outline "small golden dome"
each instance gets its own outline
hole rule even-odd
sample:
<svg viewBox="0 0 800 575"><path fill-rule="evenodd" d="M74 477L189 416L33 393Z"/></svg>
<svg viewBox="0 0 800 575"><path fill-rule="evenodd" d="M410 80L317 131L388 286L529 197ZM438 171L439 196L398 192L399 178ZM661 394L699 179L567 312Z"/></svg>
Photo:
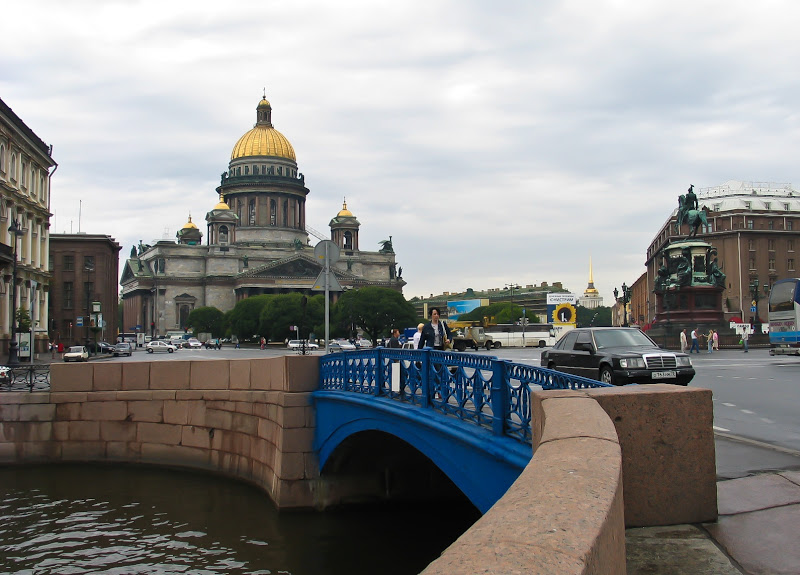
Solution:
<svg viewBox="0 0 800 575"><path fill-rule="evenodd" d="M337 217L353 217L353 215L347 208L346 201L347 200L343 201L343 207L337 215Z"/></svg>
<svg viewBox="0 0 800 575"><path fill-rule="evenodd" d="M214 206L213 210L230 210L230 207L224 202L224 198L223 194L220 194L218 204Z"/></svg>
<svg viewBox="0 0 800 575"><path fill-rule="evenodd" d="M181 228L184 229L198 229L196 225L192 222L191 215L189 215L189 217L188 222Z"/></svg>
<svg viewBox="0 0 800 575"><path fill-rule="evenodd" d="M258 107L266 106L268 107L272 107L267 99L264 96L260 102L259 101Z"/></svg>

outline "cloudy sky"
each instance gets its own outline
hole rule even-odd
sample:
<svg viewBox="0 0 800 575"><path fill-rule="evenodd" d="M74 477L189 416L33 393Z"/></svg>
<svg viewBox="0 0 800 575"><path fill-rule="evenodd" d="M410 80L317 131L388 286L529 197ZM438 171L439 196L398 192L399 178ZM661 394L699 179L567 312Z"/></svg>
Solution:
<svg viewBox="0 0 800 575"><path fill-rule="evenodd" d="M406 282L405 297L557 281L578 294L586 288L590 256L596 285L608 303L613 287L632 282L643 272L646 248L690 183L701 189L733 180L800 183L800 81L797 74L800 3L788 1L484 1L323 2L258 0L229 2L28 0L3 6L0 22L0 97L49 145L59 166L52 183L53 232L75 232L80 231L113 235L126 257L134 243L173 237L190 215L205 233L204 215L218 201L215 191L235 143L255 123L255 109L265 86L276 128L292 142L308 188L307 223L324 234L344 199L361 223L361 249L376 250L390 235Z"/></svg>

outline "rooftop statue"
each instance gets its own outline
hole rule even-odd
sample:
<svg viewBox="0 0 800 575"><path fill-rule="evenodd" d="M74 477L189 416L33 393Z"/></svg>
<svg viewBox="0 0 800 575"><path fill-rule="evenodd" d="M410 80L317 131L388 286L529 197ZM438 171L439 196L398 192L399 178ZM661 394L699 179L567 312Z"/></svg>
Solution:
<svg viewBox="0 0 800 575"><path fill-rule="evenodd" d="M382 246L378 253L394 253L393 249L392 240L392 236L390 235L388 240L383 240L378 243Z"/></svg>
<svg viewBox="0 0 800 575"><path fill-rule="evenodd" d="M679 207L677 217L677 222L679 231L684 222L688 224L690 228L690 232L686 239L696 236L701 225L707 225L706 211L702 209L698 209L698 200L693 190L692 184L685 195L680 195L678 199Z"/></svg>

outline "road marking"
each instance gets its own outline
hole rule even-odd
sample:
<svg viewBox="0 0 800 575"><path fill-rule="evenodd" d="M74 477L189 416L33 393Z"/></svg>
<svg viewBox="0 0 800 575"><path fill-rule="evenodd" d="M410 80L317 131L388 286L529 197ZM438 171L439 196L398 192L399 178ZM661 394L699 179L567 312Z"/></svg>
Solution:
<svg viewBox="0 0 800 575"><path fill-rule="evenodd" d="M712 426L715 431L725 432L729 432L730 430L728 429L716 426Z"/></svg>
<svg viewBox="0 0 800 575"><path fill-rule="evenodd" d="M748 414L754 414L754 412L750 410L744 409L740 409L741 413Z"/></svg>
<svg viewBox="0 0 800 575"><path fill-rule="evenodd" d="M769 449L798 457L800 457L800 451L793 449L775 445L725 432L728 430L722 431L720 428L714 427L715 433L717 436L762 448Z"/></svg>
<svg viewBox="0 0 800 575"><path fill-rule="evenodd" d="M768 418L762 418L764 417L760 418L763 422L770 424L774 424L776 422Z"/></svg>
<svg viewBox="0 0 800 575"><path fill-rule="evenodd" d="M727 407L736 407L736 405L732 403L723 402L725 403L721 404Z"/></svg>

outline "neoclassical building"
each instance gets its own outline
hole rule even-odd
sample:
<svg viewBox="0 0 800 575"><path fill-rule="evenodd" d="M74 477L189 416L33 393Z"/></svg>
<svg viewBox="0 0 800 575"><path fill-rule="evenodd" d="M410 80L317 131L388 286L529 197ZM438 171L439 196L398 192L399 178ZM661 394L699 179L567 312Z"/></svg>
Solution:
<svg viewBox="0 0 800 575"><path fill-rule="evenodd" d="M294 149L288 139L272 126L272 105L263 97L256 109L256 124L234 144L228 167L215 191L219 199L205 216L206 228L205 237L191 217L176 234L176 241L159 241L152 245L134 247L124 265L121 279L123 306L123 331L141 330L153 336L184 328L189 314L195 307L212 306L224 311L232 309L238 301L253 295L298 292L310 294L324 265L314 254L314 246L321 237L317 234L312 244L306 224L306 201L310 192L298 167ZM380 286L401 291L405 283L397 272L395 255L389 239L378 252L362 251L359 246L360 223L344 202L342 209L330 220L330 239L340 248L340 258L331 268L343 290L367 286Z"/></svg>
<svg viewBox="0 0 800 575"><path fill-rule="evenodd" d="M2 273L0 280L0 338L2 342L2 353L7 353L12 319L15 309L24 308L30 312L36 332L37 350L45 349L48 339L48 295L51 277L49 269L49 233L50 179L57 165L52 156L52 149L29 128L6 103L0 99L0 266ZM15 256L16 260L16 290L13 290ZM16 291L16 301L12 302L12 295Z"/></svg>

